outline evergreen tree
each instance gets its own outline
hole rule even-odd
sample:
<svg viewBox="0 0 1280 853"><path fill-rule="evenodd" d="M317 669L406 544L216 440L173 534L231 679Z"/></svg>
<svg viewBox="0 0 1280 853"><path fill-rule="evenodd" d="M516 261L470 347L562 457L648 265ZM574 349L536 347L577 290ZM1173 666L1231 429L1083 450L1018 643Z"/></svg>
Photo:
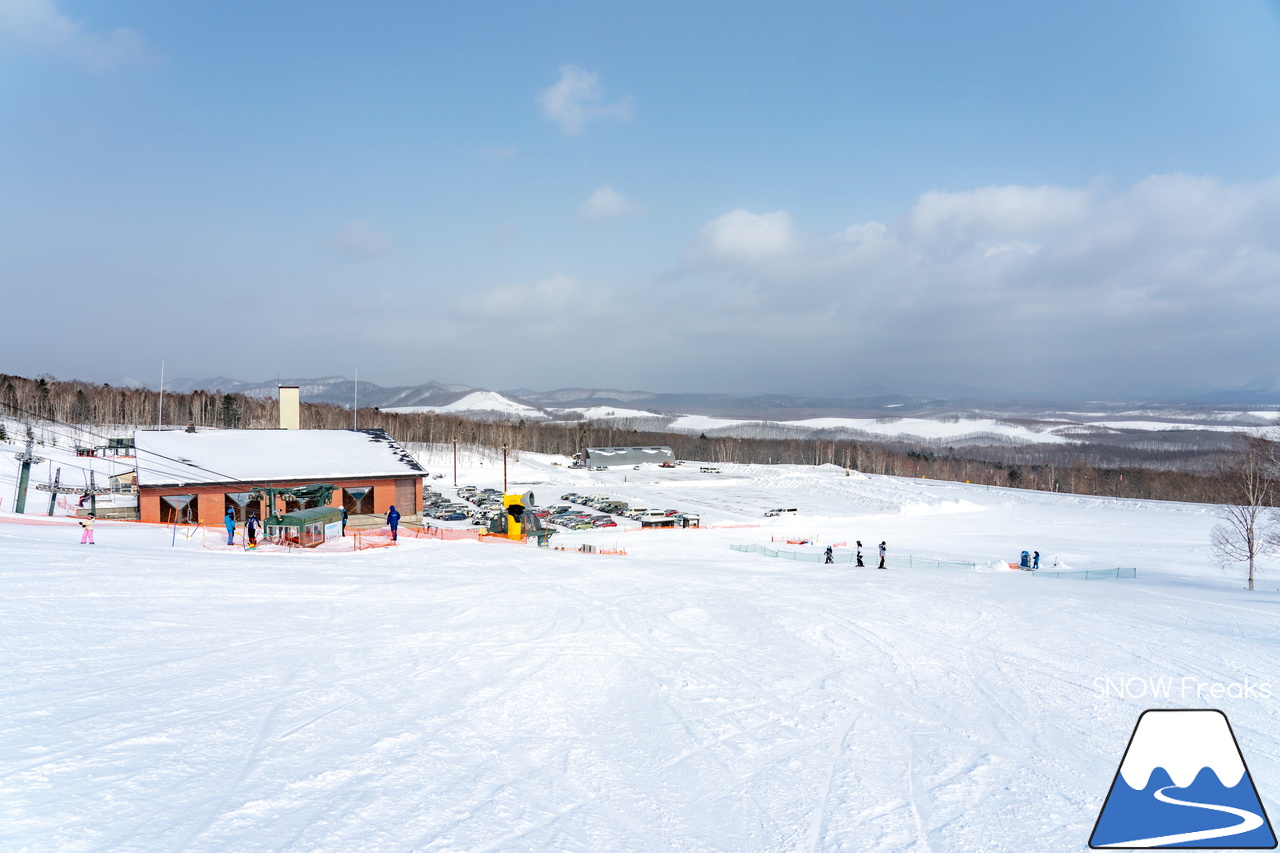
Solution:
<svg viewBox="0 0 1280 853"><path fill-rule="evenodd" d="M221 423L224 428L231 429L236 429L240 427L242 416L242 411L240 403L237 397L231 393L227 393L222 397L221 404Z"/></svg>

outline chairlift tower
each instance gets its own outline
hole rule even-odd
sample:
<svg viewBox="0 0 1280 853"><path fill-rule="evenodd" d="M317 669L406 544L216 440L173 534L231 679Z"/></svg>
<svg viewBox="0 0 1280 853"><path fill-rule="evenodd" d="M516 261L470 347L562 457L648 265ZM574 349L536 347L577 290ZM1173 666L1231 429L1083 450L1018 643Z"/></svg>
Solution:
<svg viewBox="0 0 1280 853"><path fill-rule="evenodd" d="M46 460L33 455L34 436L28 431L25 450L16 457L20 464L21 468L15 505L15 512L19 514L24 513L31 466Z"/></svg>
<svg viewBox="0 0 1280 853"><path fill-rule="evenodd" d="M90 472L89 484L86 488L60 484L61 467L59 467L51 484L36 484L35 489L42 491L47 491L51 493L48 515L53 517L58 495L80 495L89 494L91 499L90 512L97 516L96 496L110 494L110 487L96 487L92 470Z"/></svg>

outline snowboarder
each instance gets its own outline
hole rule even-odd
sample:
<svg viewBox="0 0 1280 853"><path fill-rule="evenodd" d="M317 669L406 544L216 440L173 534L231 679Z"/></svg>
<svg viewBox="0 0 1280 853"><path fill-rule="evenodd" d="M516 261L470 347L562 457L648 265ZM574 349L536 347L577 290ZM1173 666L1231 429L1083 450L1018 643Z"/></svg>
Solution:
<svg viewBox="0 0 1280 853"><path fill-rule="evenodd" d="M879 545L879 562L878 569L886 569L885 562L887 547L886 542L882 541Z"/></svg>
<svg viewBox="0 0 1280 853"><path fill-rule="evenodd" d="M84 530L82 535L81 544L94 544L94 537L93 533L95 521L95 517L91 512L85 519L79 522Z"/></svg>
<svg viewBox="0 0 1280 853"><path fill-rule="evenodd" d="M228 539L227 545L234 545L234 537L236 521L233 509L228 508L225 515L224 522L227 531Z"/></svg>
<svg viewBox="0 0 1280 853"><path fill-rule="evenodd" d="M345 531L347 526L348 520L348 512L344 504L341 509L342 536L345 537Z"/></svg>
<svg viewBox="0 0 1280 853"><path fill-rule="evenodd" d="M856 545L856 567L864 567L863 556L863 546L861 542L857 540Z"/></svg>
<svg viewBox="0 0 1280 853"><path fill-rule="evenodd" d="M833 554L833 550L832 546L827 546L824 553L824 564L834 564Z"/></svg>
<svg viewBox="0 0 1280 853"><path fill-rule="evenodd" d="M387 516L387 523L390 528L393 542L398 541L397 529L401 516L393 504L389 509Z"/></svg>
<svg viewBox="0 0 1280 853"><path fill-rule="evenodd" d="M256 540L256 536L258 525L258 520L255 512L250 512L246 524L246 532L248 539L246 548L251 549L256 549L257 545Z"/></svg>
<svg viewBox="0 0 1280 853"><path fill-rule="evenodd" d="M1040 559L1040 555L1038 551L1035 551L1034 554L1032 566L1032 570L1038 570L1039 566Z"/></svg>

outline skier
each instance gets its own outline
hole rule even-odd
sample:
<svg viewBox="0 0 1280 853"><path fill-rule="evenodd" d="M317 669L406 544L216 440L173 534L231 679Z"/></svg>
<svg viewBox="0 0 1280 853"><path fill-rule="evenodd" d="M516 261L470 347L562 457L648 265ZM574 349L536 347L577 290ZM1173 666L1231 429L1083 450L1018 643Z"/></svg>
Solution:
<svg viewBox="0 0 1280 853"><path fill-rule="evenodd" d="M857 545L856 554L856 567L864 567L863 556L863 546L861 542L857 540L856 547Z"/></svg>
<svg viewBox="0 0 1280 853"><path fill-rule="evenodd" d="M401 516L393 504L389 509L387 516L387 522L390 528L393 542L398 541L397 529Z"/></svg>
<svg viewBox="0 0 1280 853"><path fill-rule="evenodd" d="M79 522L84 530L82 535L81 544L94 544L94 538L93 534L95 519L94 515L90 512L85 519Z"/></svg>
<svg viewBox="0 0 1280 853"><path fill-rule="evenodd" d="M246 531L248 539L247 546L248 549L256 549L257 545L256 540L256 536L258 525L258 520L255 512L250 512L246 524Z"/></svg>
<svg viewBox="0 0 1280 853"><path fill-rule="evenodd" d="M224 522L227 531L228 539L227 545L234 545L234 537L236 521L233 509L228 508L225 515Z"/></svg>
<svg viewBox="0 0 1280 853"><path fill-rule="evenodd" d="M833 550L832 546L827 546L824 553L825 560L824 561L825 564L834 564L833 554Z"/></svg>
<svg viewBox="0 0 1280 853"><path fill-rule="evenodd" d="M341 508L342 536L346 537L345 536L345 532L348 521L348 512L344 504Z"/></svg>
<svg viewBox="0 0 1280 853"><path fill-rule="evenodd" d="M1035 551L1034 554L1032 566L1032 570L1038 570L1039 566L1040 559L1040 555L1038 551Z"/></svg>
<svg viewBox="0 0 1280 853"><path fill-rule="evenodd" d="M879 545L879 562L878 569L886 569L885 562L887 547L886 542L882 541Z"/></svg>

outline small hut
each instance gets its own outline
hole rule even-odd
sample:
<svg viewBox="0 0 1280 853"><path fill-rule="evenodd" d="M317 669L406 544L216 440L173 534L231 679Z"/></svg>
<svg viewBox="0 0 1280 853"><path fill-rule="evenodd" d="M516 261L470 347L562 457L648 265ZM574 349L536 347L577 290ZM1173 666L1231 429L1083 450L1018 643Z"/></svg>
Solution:
<svg viewBox="0 0 1280 853"><path fill-rule="evenodd" d="M264 528L267 538L278 543L298 547L315 547L330 539L342 537L342 511L332 507L317 507L309 509L298 510L271 517Z"/></svg>

